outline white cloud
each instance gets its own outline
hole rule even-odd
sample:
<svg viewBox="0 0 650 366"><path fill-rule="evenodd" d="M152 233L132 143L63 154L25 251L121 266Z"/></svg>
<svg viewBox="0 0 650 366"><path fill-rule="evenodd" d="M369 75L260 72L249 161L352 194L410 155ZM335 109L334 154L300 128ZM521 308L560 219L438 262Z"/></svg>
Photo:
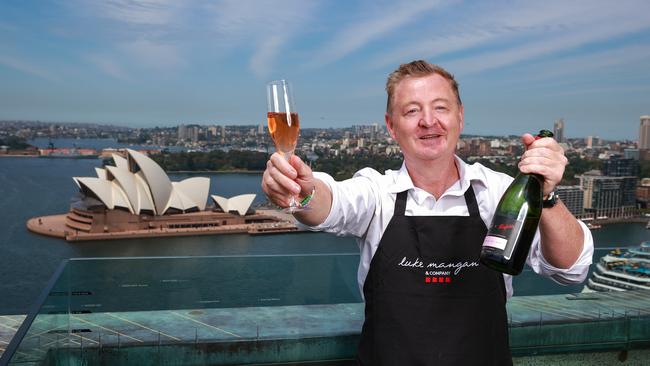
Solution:
<svg viewBox="0 0 650 366"><path fill-rule="evenodd" d="M18 71L34 76L50 81L55 82L60 82L61 80L59 77L47 70L35 65L30 62L9 56L0 54L0 64Z"/></svg>
<svg viewBox="0 0 650 366"><path fill-rule="evenodd" d="M603 75L610 75L615 71L629 71L636 72L640 66L644 68L650 65L650 46L639 44L633 44L600 50L583 54L569 56L532 64L530 66L529 77L517 80L521 83L539 82L544 80L557 79L566 80L567 77L574 76L595 75L600 72ZM568 84L573 83L573 81L567 81Z"/></svg>
<svg viewBox="0 0 650 366"><path fill-rule="evenodd" d="M106 74L115 78L123 80L128 80L129 78L119 63L109 56L105 55L95 54L89 54L84 57L93 64L99 69Z"/></svg>
<svg viewBox="0 0 650 366"><path fill-rule="evenodd" d="M575 95L583 97L587 94L604 94L609 95L631 93L643 93L650 92L650 85L612 85L608 86L606 85L601 87L575 87L569 90L557 90L546 94L546 96L552 96L556 97L561 96L575 96Z"/></svg>
<svg viewBox="0 0 650 366"><path fill-rule="evenodd" d="M541 2L522 1L508 2L492 2L470 7L463 4L460 8L453 9L457 16L452 19L435 18L429 27L423 26L423 36L400 46L393 47L382 53L372 63L377 67L392 65L415 58L434 58L451 55L455 52L464 55L444 63L452 64L454 73L475 73L534 59L561 51L571 50L595 42L600 42L648 28L647 15L650 8L645 1L627 1L624 6L606 1L576 1L566 2L553 0ZM491 52L483 52L488 46Z"/></svg>
<svg viewBox="0 0 650 366"><path fill-rule="evenodd" d="M107 0L90 3L97 15L113 19L122 22L141 25L166 25L173 21L178 12L183 6L183 2L171 0L140 0L136 1L130 0Z"/></svg>
<svg viewBox="0 0 650 366"><path fill-rule="evenodd" d="M648 28L649 26L645 17L631 15L619 22L603 22L599 19L595 19L592 27L582 27L566 32L556 32L538 41L533 41L514 46L504 50L496 50L451 61L456 73L463 74L476 73L510 65L524 61L530 60L587 45L591 43L601 42Z"/></svg>
<svg viewBox="0 0 650 366"><path fill-rule="evenodd" d="M371 14L364 14L358 19L334 35L331 40L314 53L311 67L319 67L339 60L360 49L369 43L377 40L388 33L399 28L414 24L424 22L423 17L435 9L444 6L444 1L426 0L393 3L379 8Z"/></svg>
<svg viewBox="0 0 650 366"><path fill-rule="evenodd" d="M169 71L186 66L187 62L183 56L184 52L179 45L183 44L190 38L184 33L192 24L187 16L191 2L168 0L120 0L88 1L78 0L69 5L76 12L82 16L89 16L100 25L96 31L100 37L104 37L108 44L102 47L102 51L94 52L85 58L107 74L120 79L128 79L130 75L135 75L134 68L140 67L157 71ZM116 55L122 56L118 62ZM110 55L103 50L109 50Z"/></svg>
<svg viewBox="0 0 650 366"><path fill-rule="evenodd" d="M291 41L302 36L302 28L313 19L315 11L320 4L316 1L287 0L268 2L250 2L235 0L225 0L217 3L209 8L213 18L214 30L216 34L213 46L227 50L248 46L253 46L253 51L249 64L253 71L260 77L267 76L271 71L276 63L277 59L291 50Z"/></svg>
<svg viewBox="0 0 650 366"><path fill-rule="evenodd" d="M142 38L131 42L119 44L118 48L130 58L135 60L140 64L146 67L161 71L171 70L184 67L186 66L187 62L175 45L161 43Z"/></svg>
<svg viewBox="0 0 650 366"><path fill-rule="evenodd" d="M258 46L250 60L250 67L258 76L263 77L269 75L272 70L273 61L277 58L278 53L280 53L283 45L286 41L286 37L281 35L272 35Z"/></svg>

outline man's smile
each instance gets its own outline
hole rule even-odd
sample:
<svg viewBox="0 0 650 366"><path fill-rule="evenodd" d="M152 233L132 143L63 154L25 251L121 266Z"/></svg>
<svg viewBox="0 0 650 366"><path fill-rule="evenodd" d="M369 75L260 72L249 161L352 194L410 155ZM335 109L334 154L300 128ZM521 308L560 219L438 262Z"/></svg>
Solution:
<svg viewBox="0 0 650 366"><path fill-rule="evenodd" d="M441 135L443 134L427 134L419 137L419 139L424 140L428 139L432 139L443 136Z"/></svg>

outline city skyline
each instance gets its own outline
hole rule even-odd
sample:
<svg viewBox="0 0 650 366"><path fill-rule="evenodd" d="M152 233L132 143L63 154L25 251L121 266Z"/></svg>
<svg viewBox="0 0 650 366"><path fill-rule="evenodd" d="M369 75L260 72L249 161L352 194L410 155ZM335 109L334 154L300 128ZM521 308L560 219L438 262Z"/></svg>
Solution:
<svg viewBox="0 0 650 366"><path fill-rule="evenodd" d="M552 127L555 120L565 119L565 137L596 136L607 139L639 139L639 116L650 114L650 25L646 18L650 5L644 1L609 2L591 1L534 3L519 1L501 1L479 4L456 1L375 1L337 2L288 0L277 2L201 1L116 1L96 3L77 0L65 2L43 1L2 2L0 11L0 119L85 122L147 128L185 124L259 124L265 122L265 82L285 77L294 83L302 125L307 128L338 127L383 122L385 76L400 63L421 58L442 65L457 76L465 106L465 134L489 135L518 134Z"/></svg>

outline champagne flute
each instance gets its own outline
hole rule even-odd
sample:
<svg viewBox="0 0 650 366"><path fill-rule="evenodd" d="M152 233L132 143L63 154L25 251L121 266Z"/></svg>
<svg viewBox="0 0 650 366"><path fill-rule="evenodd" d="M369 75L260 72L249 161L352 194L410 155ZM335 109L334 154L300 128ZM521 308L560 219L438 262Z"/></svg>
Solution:
<svg viewBox="0 0 650 366"><path fill-rule="evenodd" d="M278 80L267 83L268 124L269 132L276 146L276 151L280 153L285 159L288 162L293 154L296 146L299 133L299 117L295 105L291 84L285 80ZM290 196L290 205L283 211L291 213L306 209L298 205L294 196Z"/></svg>

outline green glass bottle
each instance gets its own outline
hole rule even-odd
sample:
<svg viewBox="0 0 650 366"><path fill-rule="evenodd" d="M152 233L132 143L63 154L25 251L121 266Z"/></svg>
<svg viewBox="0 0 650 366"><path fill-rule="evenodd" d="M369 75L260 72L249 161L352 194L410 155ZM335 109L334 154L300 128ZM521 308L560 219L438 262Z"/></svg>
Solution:
<svg viewBox="0 0 650 366"><path fill-rule="evenodd" d="M495 270L517 276L522 270L524 265L541 217L543 193L543 177L536 174L525 174L520 172L502 196L496 210L482 247L480 262ZM553 137L553 133L547 130L541 130L536 139L547 137Z"/></svg>

